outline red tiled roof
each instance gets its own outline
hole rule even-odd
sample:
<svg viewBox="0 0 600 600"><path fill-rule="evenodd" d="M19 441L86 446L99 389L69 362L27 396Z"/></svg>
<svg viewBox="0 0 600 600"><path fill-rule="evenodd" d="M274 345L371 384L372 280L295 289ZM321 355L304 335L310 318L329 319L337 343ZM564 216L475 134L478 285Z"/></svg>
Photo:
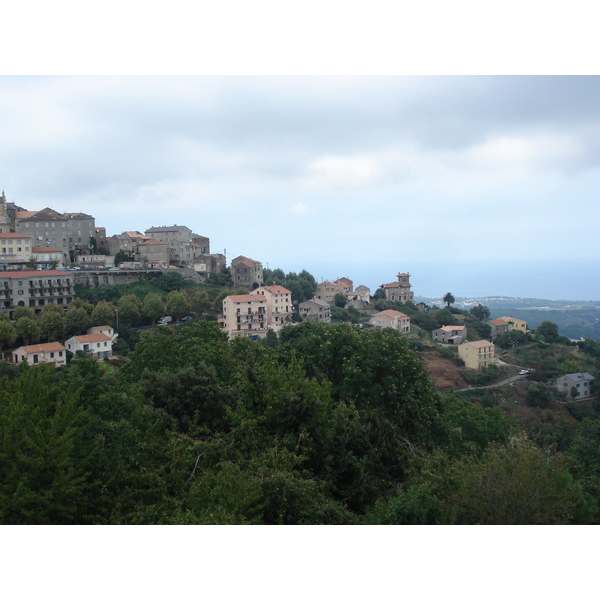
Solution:
<svg viewBox="0 0 600 600"><path fill-rule="evenodd" d="M466 327L464 325L462 326L445 326L441 327L442 330L448 332L457 331L461 331L465 330Z"/></svg>
<svg viewBox="0 0 600 600"><path fill-rule="evenodd" d="M42 271L32 270L27 271L12 271L0 272L0 279L7 277L13 279L37 277L52 277L59 276L63 277L72 275L71 273L57 270L46 270Z"/></svg>
<svg viewBox="0 0 600 600"><path fill-rule="evenodd" d="M149 239L139 244L139 246L152 245L168 245L168 243L152 239Z"/></svg>
<svg viewBox="0 0 600 600"><path fill-rule="evenodd" d="M478 348L491 346L495 345L493 343L486 340L477 340L479 341L467 342L467 343L473 346Z"/></svg>
<svg viewBox="0 0 600 600"><path fill-rule="evenodd" d="M383 284L382 287L385 288L389 288L400 287L400 283L398 282L390 282L392 283Z"/></svg>
<svg viewBox="0 0 600 600"><path fill-rule="evenodd" d="M392 318L399 316L403 318L408 318L408 316L402 312L390 309L380 312L379 314L381 315L388 316Z"/></svg>
<svg viewBox="0 0 600 600"><path fill-rule="evenodd" d="M15 239L17 238L22 239L24 238L31 239L31 236L26 235L18 233L0 233L0 239Z"/></svg>
<svg viewBox="0 0 600 600"><path fill-rule="evenodd" d="M37 214L38 211L16 211L15 216L15 218L20 219L24 219L29 218Z"/></svg>
<svg viewBox="0 0 600 600"><path fill-rule="evenodd" d="M60 351L64 351L65 349L63 345L57 342L51 342L53 343L37 344L38 345L22 346L16 350L22 349L28 354L34 353L47 352Z"/></svg>
<svg viewBox="0 0 600 600"><path fill-rule="evenodd" d="M286 293L290 293L291 295L291 291L279 285L272 285L270 286L264 286L260 288L258 288L252 293L260 293L260 290L267 290L272 293L277 294Z"/></svg>
<svg viewBox="0 0 600 600"><path fill-rule="evenodd" d="M491 320L490 322L495 324L496 325L501 325L508 324L510 320L502 318L498 318L498 319Z"/></svg>
<svg viewBox="0 0 600 600"><path fill-rule="evenodd" d="M93 342L110 341L111 339L106 335L102 333L96 333L92 334L74 336L78 342Z"/></svg>
<svg viewBox="0 0 600 600"><path fill-rule="evenodd" d="M226 296L233 302L253 302L255 301L266 302L266 299L262 296L258 294L253 295L249 294L244 295L234 295Z"/></svg>

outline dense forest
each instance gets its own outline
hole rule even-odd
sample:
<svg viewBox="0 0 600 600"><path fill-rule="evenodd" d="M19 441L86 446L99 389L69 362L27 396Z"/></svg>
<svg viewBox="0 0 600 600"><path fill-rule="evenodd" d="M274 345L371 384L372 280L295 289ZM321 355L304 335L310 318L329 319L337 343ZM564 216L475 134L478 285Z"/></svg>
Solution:
<svg viewBox="0 0 600 600"><path fill-rule="evenodd" d="M568 421L550 417L548 388L540 384L531 387L531 404L538 416L535 426L523 422L482 394L438 393L419 352L421 341L407 339L391 329L369 330L356 326L358 311L337 306L335 324L296 323L257 341L228 338L214 318L222 298L233 291L226 277L210 286L198 286L173 273L150 282L80 291L65 316L50 305L38 317L22 310L15 323L0 322L10 343L34 336L51 339L112 320L118 310L121 358L100 362L85 354L70 357L66 367L0 364L0 522L4 524L574 524L598 523L600 494L600 429L595 409ZM314 293L314 278L306 272L286 274L277 269L266 272L267 282L286 284L298 302ZM395 307L408 311L425 331L461 316L454 308L438 312L435 318L408 305L393 306L376 296L376 309ZM546 339L534 344L541 373L562 367L549 353L560 337L551 326ZM190 313L195 319L175 327L150 326L167 311L179 319ZM487 333L476 310L463 315L476 338ZM599 344L590 340L581 348L588 366L600 360ZM504 339L515 355L520 340Z"/></svg>

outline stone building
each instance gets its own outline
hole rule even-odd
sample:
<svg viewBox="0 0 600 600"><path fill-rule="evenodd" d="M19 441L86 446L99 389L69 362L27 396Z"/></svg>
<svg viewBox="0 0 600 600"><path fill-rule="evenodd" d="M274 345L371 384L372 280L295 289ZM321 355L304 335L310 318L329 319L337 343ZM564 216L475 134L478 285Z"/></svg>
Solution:
<svg viewBox="0 0 600 600"><path fill-rule="evenodd" d="M263 283L263 268L261 262L243 256L239 256L232 260L230 266L231 276L234 286L243 286L250 289L255 285L260 287Z"/></svg>
<svg viewBox="0 0 600 600"><path fill-rule="evenodd" d="M384 290L386 294L386 300L400 302L414 302L414 294L411 290L411 285L409 279L411 274L407 273L400 273L397 275L398 281L396 282L388 283L381 286Z"/></svg>

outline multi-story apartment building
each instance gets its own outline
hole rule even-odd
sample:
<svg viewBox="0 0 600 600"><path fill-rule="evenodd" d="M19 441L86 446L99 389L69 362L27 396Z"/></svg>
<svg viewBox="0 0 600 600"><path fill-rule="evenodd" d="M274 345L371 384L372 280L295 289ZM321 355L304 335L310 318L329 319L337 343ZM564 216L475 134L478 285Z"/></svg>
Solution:
<svg viewBox="0 0 600 600"><path fill-rule="evenodd" d="M0 233L0 265L10 269L22 269L27 266L32 257L32 242L31 237L17 233Z"/></svg>
<svg viewBox="0 0 600 600"><path fill-rule="evenodd" d="M466 367L472 369L479 370L494 364L495 354L494 344L486 340L477 340L479 341L468 342L458 345L458 355L464 362Z"/></svg>
<svg viewBox="0 0 600 600"><path fill-rule="evenodd" d="M267 297L260 295L255 295L247 294L245 295L235 295L227 296L223 301L223 317L219 320L221 328L227 331L231 339L240 336L249 337L255 339L265 337L268 330L267 306L269 301Z"/></svg>
<svg viewBox="0 0 600 600"><path fill-rule="evenodd" d="M325 301L317 299L312 299L304 302L299 305L299 314L303 317L305 321L312 322L320 322L329 323L331 319L330 310L330 305Z"/></svg>
<svg viewBox="0 0 600 600"><path fill-rule="evenodd" d="M46 208L39 211L27 211L19 210L15 212L14 226L15 232L31 237L35 246L48 246L60 249L63 254L63 263L68 264L74 261L74 255L80 253L92 253L92 247L90 242L96 231L94 217L83 213L67 213L61 214L50 208Z"/></svg>
<svg viewBox="0 0 600 600"><path fill-rule="evenodd" d="M48 270L46 271L14 271L0 272L0 311L9 313L12 319L12 311L19 306L25 306L31 308L35 313L39 313L44 305L48 303L53 303L66 308L72 301L74 297L74 282L70 273L56 270Z"/></svg>
<svg viewBox="0 0 600 600"><path fill-rule="evenodd" d="M411 290L411 285L409 281L410 275L409 273L400 273L397 275L398 281L385 284L381 286L384 290L386 294L386 300L390 301L405 302L414 302L414 294Z"/></svg>
<svg viewBox="0 0 600 600"><path fill-rule="evenodd" d="M260 287L250 292L250 295L261 296L267 298L267 309L268 323L269 327L277 331L287 322L291 321L292 313L292 295L291 291L279 285Z"/></svg>
<svg viewBox="0 0 600 600"><path fill-rule="evenodd" d="M192 267L196 258L197 257L203 254L201 247L193 242L186 240L176 239L169 242L169 264L178 266L180 265L188 267Z"/></svg>
<svg viewBox="0 0 600 600"><path fill-rule="evenodd" d="M12 352L12 361L18 365L25 360L31 366L43 363L50 363L56 366L62 366L66 364L66 350L64 346L56 341L49 343L25 346L21 346Z"/></svg>
<svg viewBox="0 0 600 600"><path fill-rule="evenodd" d="M230 269L232 281L235 286L244 286L251 289L255 283L260 287L263 283L263 268L261 262L243 256L239 256L231 261Z"/></svg>

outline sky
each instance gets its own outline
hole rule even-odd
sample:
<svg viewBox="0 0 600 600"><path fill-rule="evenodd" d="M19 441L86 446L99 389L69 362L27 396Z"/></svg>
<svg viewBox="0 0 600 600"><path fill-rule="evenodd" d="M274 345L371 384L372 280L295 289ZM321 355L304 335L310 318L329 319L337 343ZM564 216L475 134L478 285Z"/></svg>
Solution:
<svg viewBox="0 0 600 600"><path fill-rule="evenodd" d="M321 280L347 276L372 288L395 280L397 272L411 272L414 293L427 296L450 290L456 295L493 294L546 297L511 281L494 284L493 270L501 269L510 280L510 270L550 268L554 264L598 264L600 208L600 77L457 76L115 76L28 76L0 78L0 184L9 200L31 211L49 206L59 211L91 213L109 235L161 225L183 224L210 238L212 252L226 252L228 260L242 254L287 272L306 269ZM587 286L578 284L578 299L599 299L600 293L583 298Z"/></svg>

